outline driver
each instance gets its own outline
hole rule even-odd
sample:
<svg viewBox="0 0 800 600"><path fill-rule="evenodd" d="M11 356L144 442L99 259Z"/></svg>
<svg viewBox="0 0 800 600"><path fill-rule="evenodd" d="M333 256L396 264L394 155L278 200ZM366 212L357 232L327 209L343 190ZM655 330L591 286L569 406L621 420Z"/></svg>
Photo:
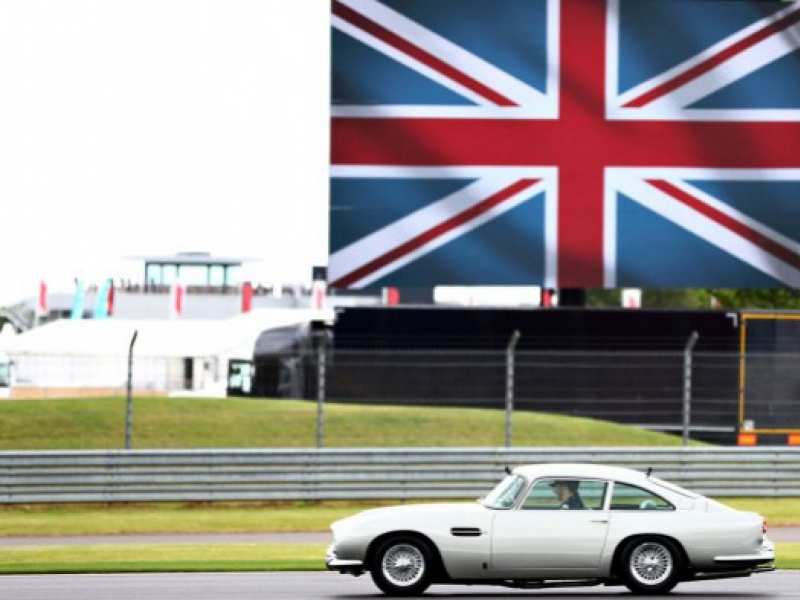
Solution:
<svg viewBox="0 0 800 600"><path fill-rule="evenodd" d="M557 480L550 484L551 487L561 503L560 508L565 509L584 509L584 505L578 491L580 481L568 480Z"/></svg>

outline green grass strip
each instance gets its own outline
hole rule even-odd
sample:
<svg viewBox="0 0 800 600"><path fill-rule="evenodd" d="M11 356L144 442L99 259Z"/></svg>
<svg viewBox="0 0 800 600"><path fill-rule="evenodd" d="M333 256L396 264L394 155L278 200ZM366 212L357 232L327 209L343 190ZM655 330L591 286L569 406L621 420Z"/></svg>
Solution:
<svg viewBox="0 0 800 600"><path fill-rule="evenodd" d="M305 506L301 505L245 505L229 504L213 505L191 504L143 504L98 506L88 505L46 505L0 506L0 536L58 536L136 534L203 533L238 533L328 531L332 522L374 506L353 504Z"/></svg>
<svg viewBox="0 0 800 600"><path fill-rule="evenodd" d="M779 569L800 569L800 542L788 542L786 543L780 543L776 544L776 563Z"/></svg>
<svg viewBox="0 0 800 600"><path fill-rule="evenodd" d="M161 572L236 571L307 571L324 569L325 545L291 544L237 544L152 544L108 546L60 546L10 547L0 548L0 574Z"/></svg>
<svg viewBox="0 0 800 600"><path fill-rule="evenodd" d="M328 531L332 522L376 506L395 505L399 502L354 502L342 501L313 503L223 503L213 504L191 503L94 505L14 505L0 506L0 536L66 536L132 534L294 532ZM732 508L758 512L766 518L770 527L781 525L800 525L800 498L733 498L721 500Z"/></svg>
<svg viewBox="0 0 800 600"><path fill-rule="evenodd" d="M324 570L325 545L286 544L276 545L252 544L166 544L160 545L25 547L0 548L0 574L88 573L163 572L175 572L278 571L307 571ZM800 543L782 543L777 545L777 566L781 569L800 569Z"/></svg>
<svg viewBox="0 0 800 600"><path fill-rule="evenodd" d="M315 402L266 399L198 399L153 397L134 399L133 447L137 449L312 447L316 445L317 406ZM497 446L505 444L505 424L504 399L498 394L495 409L478 409L414 406L347 405L330 402L326 405L326 445L330 447L412 447ZM111 449L125 447L125 398L85 398L48 400L13 400L0 402L0 450ZM515 416L514 429L515 443L520 446L677 446L682 442L679 437L593 419L518 411Z"/></svg>

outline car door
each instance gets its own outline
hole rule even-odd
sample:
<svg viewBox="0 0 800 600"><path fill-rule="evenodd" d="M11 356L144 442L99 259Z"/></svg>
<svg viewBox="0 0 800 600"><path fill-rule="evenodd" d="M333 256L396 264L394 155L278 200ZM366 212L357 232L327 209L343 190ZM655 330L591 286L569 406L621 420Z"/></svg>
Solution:
<svg viewBox="0 0 800 600"><path fill-rule="evenodd" d="M672 503L651 491L629 483L614 482L610 493L610 539L619 540L635 534L650 533L658 533L670 529L674 524L675 518L679 516Z"/></svg>
<svg viewBox="0 0 800 600"><path fill-rule="evenodd" d="M537 479L530 488L526 498L514 510L498 511L493 519L492 536L491 570L509 575L517 572L523 575L533 575L536 570L577 571L588 574L599 568L601 556L608 531L609 522L606 495L608 482L595 479L557 478ZM575 489L579 502L559 497L556 490L558 484L565 482Z"/></svg>

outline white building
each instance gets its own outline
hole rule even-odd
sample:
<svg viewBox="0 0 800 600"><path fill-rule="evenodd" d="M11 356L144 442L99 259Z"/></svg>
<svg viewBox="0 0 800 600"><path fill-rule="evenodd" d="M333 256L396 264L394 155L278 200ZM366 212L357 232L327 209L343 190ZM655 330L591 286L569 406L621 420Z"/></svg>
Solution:
<svg viewBox="0 0 800 600"><path fill-rule="evenodd" d="M225 396L229 363L233 360L252 360L257 339L264 331L318 321L331 324L335 315L332 310L262 308L223 319L212 320L92 319L62 319L35 328L6 340L2 349L10 360L13 380L10 391L11 398L116 395L125 393L128 377L128 354L135 332L136 338L133 350L132 386L136 394L182 393L203 396Z"/></svg>

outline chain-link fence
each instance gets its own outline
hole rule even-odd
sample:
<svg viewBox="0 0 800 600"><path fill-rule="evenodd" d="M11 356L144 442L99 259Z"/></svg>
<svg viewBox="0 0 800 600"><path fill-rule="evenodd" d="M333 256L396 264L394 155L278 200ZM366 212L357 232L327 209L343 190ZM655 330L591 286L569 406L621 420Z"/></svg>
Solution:
<svg viewBox="0 0 800 600"><path fill-rule="evenodd" d="M335 351L326 370L325 396L328 401L352 403L470 407L520 411L535 411L603 419L702 439L722 441L731 438L738 429L739 355L720 353L589 351L484 351L382 350L354 351Z"/></svg>

